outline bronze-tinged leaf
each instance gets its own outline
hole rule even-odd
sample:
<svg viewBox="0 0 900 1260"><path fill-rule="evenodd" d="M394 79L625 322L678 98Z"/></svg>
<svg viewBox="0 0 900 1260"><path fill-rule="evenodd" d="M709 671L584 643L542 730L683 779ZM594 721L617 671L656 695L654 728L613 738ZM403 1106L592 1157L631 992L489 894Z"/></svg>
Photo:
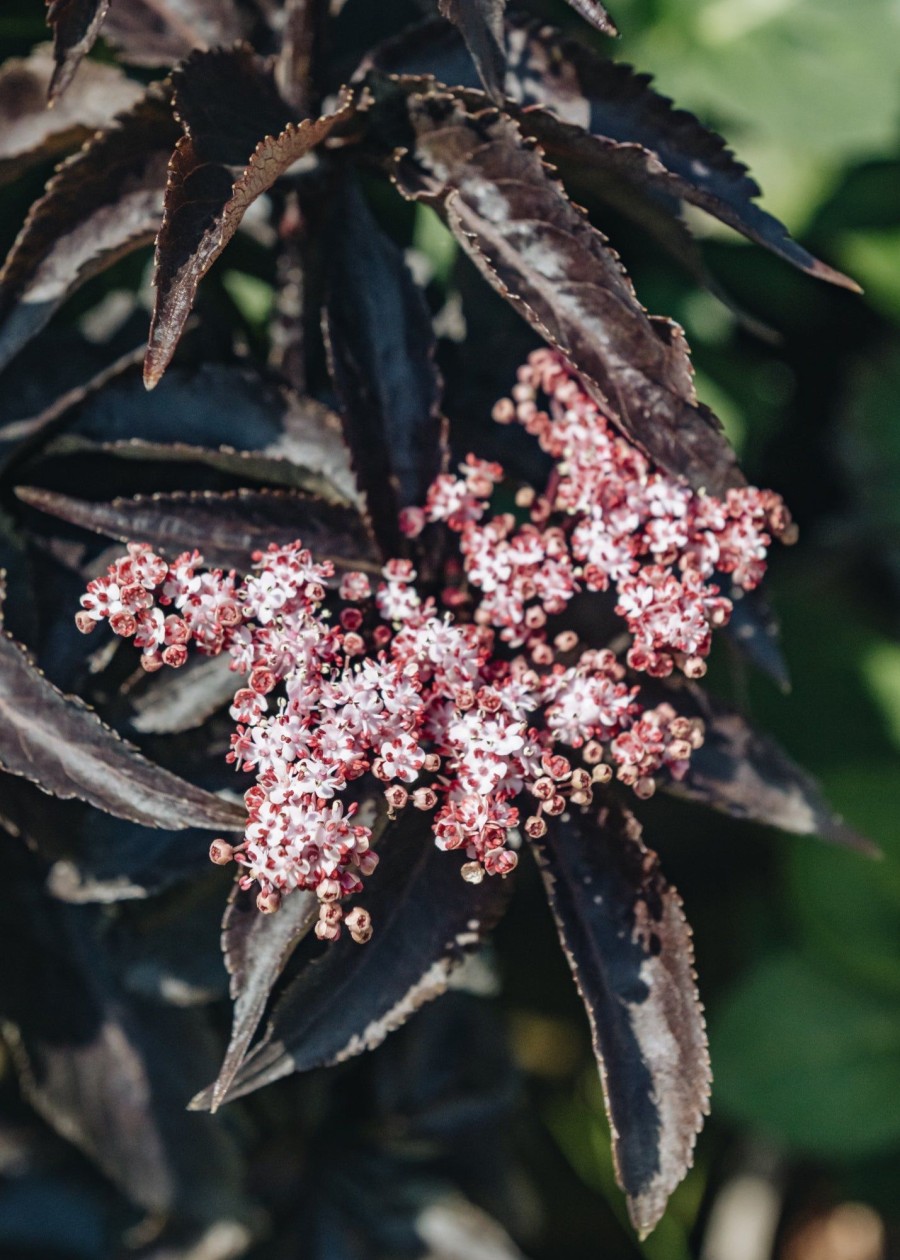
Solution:
<svg viewBox="0 0 900 1260"><path fill-rule="evenodd" d="M502 103L504 95L505 61L504 36L504 14L507 0L439 0L439 12L458 28L464 39L486 91L498 103Z"/></svg>
<svg viewBox="0 0 900 1260"><path fill-rule="evenodd" d="M772 738L755 730L740 714L728 710L697 687L683 686L665 696L680 713L703 718L706 742L692 754L686 779L665 785L671 793L713 807L733 817L746 819L796 834L815 835L825 841L877 857L881 852L873 843L853 830L831 809L815 779L799 767Z"/></svg>
<svg viewBox="0 0 900 1260"><path fill-rule="evenodd" d="M58 307L79 286L133 250L152 243L161 220L168 156L179 135L166 85L155 85L132 107L61 166L33 207L0 273L0 369L46 324Z"/></svg>
<svg viewBox="0 0 900 1260"><path fill-rule="evenodd" d="M317 95L317 85L314 71L328 15L328 0L285 0L281 32L281 43L275 69L276 78L283 97L299 114L308 114Z"/></svg>
<svg viewBox="0 0 900 1260"><path fill-rule="evenodd" d="M698 273L700 265L687 246L689 235L676 218L680 201L687 201L811 275L857 292L857 284L812 256L790 236L783 224L756 204L759 187L717 134L652 88L650 76L635 72L629 65L602 58L586 46L535 20L514 14L505 23L507 112L515 118L524 134L537 139L577 197L591 195L623 212L653 233L668 250ZM374 49L358 72L377 67L386 73L409 75L433 74L440 82L470 90L478 87L478 77L459 40L441 24L433 20L414 27ZM466 93L461 98L472 111L478 108L478 99Z"/></svg>
<svg viewBox="0 0 900 1260"><path fill-rule="evenodd" d="M733 610L724 633L746 660L769 676L784 693L789 692L791 686L789 669L780 644L780 628L778 620L765 596L759 589L747 593L737 586L729 590L727 580L723 586L732 602Z"/></svg>
<svg viewBox="0 0 900 1260"><path fill-rule="evenodd" d="M173 75L176 109L185 131L170 161L163 222L157 239L155 282L157 290L144 373L147 388L155 387L171 359L193 303L199 283L234 234L246 210L288 168L325 141L335 127L349 120L354 110L354 96L344 89L333 113L295 123L289 120L288 107L280 98L270 69L248 49L195 54Z"/></svg>
<svg viewBox="0 0 900 1260"><path fill-rule="evenodd" d="M344 568L375 562L375 551L363 520L357 510L299 495L269 491L240 490L218 494L210 492L163 494L95 503L32 487L19 487L15 493L26 504L88 530L125 542L140 539L171 559L186 550L198 549L209 566L249 572L254 551L265 550L270 543L284 545L300 539L319 561L330 560Z"/></svg>
<svg viewBox="0 0 900 1260"><path fill-rule="evenodd" d="M23 647L4 632L0 635L0 769L34 782L43 792L65 799L77 798L107 812L151 827L176 830L192 827L241 830L245 820L245 809L189 783L152 762L110 728L78 698L64 696L38 670Z"/></svg>
<svg viewBox="0 0 900 1260"><path fill-rule="evenodd" d="M397 516L401 508L423 503L429 485L442 467L444 455L443 424L440 412L441 383L434 359L434 340L428 308L399 251L380 229L355 182L347 182L333 211L323 323L329 355L329 365L360 487L365 495L374 531L385 554L394 555L402 545Z"/></svg>
<svg viewBox="0 0 900 1260"><path fill-rule="evenodd" d="M50 82L48 94L49 101L53 103L66 91L84 57L96 41L110 5L110 0L47 0L47 22L53 32L53 45L55 69Z"/></svg>
<svg viewBox="0 0 900 1260"><path fill-rule="evenodd" d="M265 915L257 909L254 890L242 890L235 884L222 921L222 951L231 980L230 989L234 1005L230 1041L210 1101L210 1110L216 1110L223 1100L245 1056L248 1047L259 1025L275 984L298 943L312 930L318 918L319 901L313 892L300 891L288 896L277 914Z"/></svg>
<svg viewBox="0 0 900 1260"><path fill-rule="evenodd" d="M120 60L129 64L149 67L170 66L183 59L195 50L219 46L230 47L246 33L246 23L234 0L113 0L103 27L104 39L115 47Z"/></svg>
<svg viewBox="0 0 900 1260"><path fill-rule="evenodd" d="M196 729L203 725L209 717L232 702L237 680L230 666L230 657L220 656L209 658L194 657L178 670L163 670L153 676L146 691L130 694L135 714L131 720L132 728L142 734L173 734Z"/></svg>
<svg viewBox="0 0 900 1260"><path fill-rule="evenodd" d="M17 178L32 165L60 155L90 137L96 129L108 126L112 115L131 107L143 92L140 85L127 79L117 68L97 63L89 63L70 92L50 110L46 99L54 64L49 46L39 46L26 59L10 58L0 68L0 185Z"/></svg>
<svg viewBox="0 0 900 1260"><path fill-rule="evenodd" d="M494 926L506 908L511 881L489 876L478 886L466 883L461 876L461 855L437 850L427 817L411 810L387 827L377 849L381 859L376 872L367 880L363 904L372 916L374 935L365 946L357 946L346 933L300 972L276 1003L264 1037L243 1061L220 1101L231 1101L288 1074L343 1061L379 1045L388 1034L404 1024L417 1009L445 992L451 972ZM210 1107L214 1101L212 1086L193 1101L195 1107Z"/></svg>
<svg viewBox="0 0 900 1260"><path fill-rule="evenodd" d="M616 803L608 803L595 814L567 814L552 820L547 836L535 848L563 948L588 1014L613 1138L613 1151L618 1181L627 1196L632 1221L642 1237L652 1230L664 1212L668 1198L691 1166L695 1142L708 1109L711 1075L702 1009L696 991L691 934L678 894L664 880L655 854L644 845L638 821Z"/></svg>
<svg viewBox="0 0 900 1260"><path fill-rule="evenodd" d="M734 455L713 412L695 400L689 356L682 330L670 322L649 317L636 299L630 280L603 236L571 202L513 120L491 111L469 114L447 94L408 95L407 108L414 139L396 155L395 180L406 197L436 204L459 241L485 277L547 341L561 349L572 362L603 412L662 469L716 495L744 483Z"/></svg>
<svg viewBox="0 0 900 1260"><path fill-rule="evenodd" d="M612 36L617 36L619 32L604 5L597 0L567 0L568 4L585 20L602 33Z"/></svg>

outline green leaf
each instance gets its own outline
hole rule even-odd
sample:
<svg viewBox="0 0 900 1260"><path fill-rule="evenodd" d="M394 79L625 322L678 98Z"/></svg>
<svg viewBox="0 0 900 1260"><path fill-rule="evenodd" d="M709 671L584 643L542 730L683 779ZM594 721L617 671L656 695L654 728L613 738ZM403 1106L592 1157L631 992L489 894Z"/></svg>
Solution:
<svg viewBox="0 0 900 1260"><path fill-rule="evenodd" d="M713 1023L711 1039L718 1105L742 1122L795 1147L826 1157L858 1157L886 1148L900 1139L900 1112L895 1105L900 1089L900 1013L883 1002L818 970L800 955L784 954L765 961L738 987Z"/></svg>

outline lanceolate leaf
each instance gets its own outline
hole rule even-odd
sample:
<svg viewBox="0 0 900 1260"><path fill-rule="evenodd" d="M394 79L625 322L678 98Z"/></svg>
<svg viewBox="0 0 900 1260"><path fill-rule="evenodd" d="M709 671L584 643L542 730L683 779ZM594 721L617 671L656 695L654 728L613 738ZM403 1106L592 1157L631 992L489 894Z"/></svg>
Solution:
<svg viewBox="0 0 900 1260"><path fill-rule="evenodd" d="M707 1110L711 1078L702 1010L696 993L691 936L677 893L665 883L655 854L644 846L636 819L615 804L603 806L598 819L588 814L564 815L555 820L536 849L560 938L588 1014L612 1132L616 1169L636 1229L644 1236L660 1220L670 1194L691 1166L694 1144Z"/></svg>
<svg viewBox="0 0 900 1260"><path fill-rule="evenodd" d="M583 18L598 30L607 35L616 36L618 32L611 18L604 5L597 0L567 0L571 7Z"/></svg>
<svg viewBox="0 0 900 1260"><path fill-rule="evenodd" d="M104 39L116 47L120 60L142 66L169 66L181 60L194 50L218 46L231 47L244 33L244 23L233 0L113 0L103 28Z"/></svg>
<svg viewBox="0 0 900 1260"><path fill-rule="evenodd" d="M146 759L76 698L63 696L39 671L21 646L4 633L0 637L0 769L30 780L47 793L65 799L78 798L102 810L148 826L176 830L192 826L214 829L241 829L245 820L244 809L190 784Z"/></svg>
<svg viewBox="0 0 900 1260"><path fill-rule="evenodd" d="M423 503L428 487L442 466L443 451L439 377L434 361L434 340L427 306L405 265L400 251L384 236L355 184L349 183L343 190L333 222L324 323L329 352L329 362L360 487L364 491L376 536L387 554L396 554L400 543L397 512L404 507Z"/></svg>
<svg viewBox="0 0 900 1260"><path fill-rule="evenodd" d="M49 183L44 196L35 203L0 274L0 368L47 323L54 311L76 288L132 250L152 243L161 218L167 159L180 131L172 115L167 86L160 84L116 120L110 130L99 133L82 151L64 163Z"/></svg>
<svg viewBox="0 0 900 1260"><path fill-rule="evenodd" d="M856 283L813 257L789 235L785 226L755 203L761 189L726 146L722 138L652 88L650 76L637 73L627 64L610 61L551 27L520 16L510 16L505 26L507 112L515 118L524 134L536 138L567 180L643 223L677 254L685 254L684 244L666 235L664 219L675 220L680 200L688 201L811 275L856 290ZM477 76L460 43L437 21L416 26L372 52L366 64L392 74L431 74L444 83L469 89L478 88ZM478 109L477 97L464 96L470 109Z"/></svg>
<svg viewBox="0 0 900 1260"><path fill-rule="evenodd" d="M161 495L114 500L110 503L93 503L30 487L20 487L16 493L25 503L86 529L126 542L139 538L171 558L186 550L200 550L208 566L249 571L252 554L274 543L282 545L300 539L319 561L329 559L345 567L374 560L374 550L362 519L355 509L337 506L303 496L284 493L242 490L220 494L208 493Z"/></svg>
<svg viewBox="0 0 900 1260"><path fill-rule="evenodd" d="M59 155L81 143L97 129L107 126L112 115L132 106L141 93L140 85L129 80L116 68L98 63L88 63L70 92L51 109L47 108L47 93L54 62L48 46L40 46L26 59L8 59L0 69L0 185L16 178L31 165Z"/></svg>
<svg viewBox="0 0 900 1260"><path fill-rule="evenodd" d="M878 848L847 825L829 806L815 780L798 766L773 739L755 730L744 718L711 700L699 687L684 687L666 698L682 713L703 718L706 742L691 755L689 770L684 780L668 785L671 792L713 807L733 816L765 824L796 834L816 835L824 840L877 856Z"/></svg>
<svg viewBox="0 0 900 1260"><path fill-rule="evenodd" d="M94 44L110 5L110 0L47 0L47 21L53 31L54 55L56 66L49 88L49 98L51 102L62 95L72 80L82 59Z"/></svg>
<svg viewBox="0 0 900 1260"><path fill-rule="evenodd" d="M155 281L157 292L145 368L145 382L150 389L159 381L173 354L202 278L234 234L249 205L275 182L290 166L322 143L336 126L348 120L354 108L352 94L343 91L334 113L296 123L290 121L287 107L279 96L270 70L247 49L196 54L174 76L176 109L186 131L170 161L163 223L157 240Z"/></svg>
<svg viewBox="0 0 900 1260"><path fill-rule="evenodd" d="M443 210L451 230L492 285L515 306L540 334L570 357L598 404L630 439L639 444L660 468L719 495L744 481L715 416L695 398L685 337L676 325L646 316L616 255L582 213L571 204L534 149L511 120L489 111L469 115L447 95L410 95L407 110L415 138L408 152L398 154L395 179L406 197L433 202Z"/></svg>
<svg viewBox="0 0 900 1260"><path fill-rule="evenodd" d="M439 8L442 15L458 27L465 41L486 90L495 101L502 103L504 95L505 61L504 38L504 13L507 0L439 0Z"/></svg>
<svg viewBox="0 0 900 1260"><path fill-rule="evenodd" d="M475 887L460 878L461 856L435 848L427 817L410 810L384 832L379 848L381 863L366 885L364 904L373 917L374 935L364 947L356 946L347 933L300 973L277 1003L262 1042L246 1057L221 1101L230 1101L292 1072L340 1062L377 1046L389 1033L402 1025L418 1008L445 992L451 971L496 923L505 908L511 884L491 876ZM193 1101L196 1106L212 1105L211 1088Z"/></svg>
<svg viewBox="0 0 900 1260"><path fill-rule="evenodd" d="M318 918L319 899L311 892L297 892L286 898L278 914L266 915L257 910L254 890L243 891L236 884L222 922L222 950L231 980L231 995L234 1002L230 1042L218 1077L212 1092L211 1109L216 1109L223 1100L255 1034L274 986L296 946L312 929Z"/></svg>

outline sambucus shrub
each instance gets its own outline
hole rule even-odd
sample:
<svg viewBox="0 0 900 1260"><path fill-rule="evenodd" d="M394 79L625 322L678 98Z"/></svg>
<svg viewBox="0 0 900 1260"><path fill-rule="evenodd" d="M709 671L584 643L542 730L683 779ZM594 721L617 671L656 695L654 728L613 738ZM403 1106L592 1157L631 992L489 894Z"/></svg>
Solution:
<svg viewBox="0 0 900 1260"><path fill-rule="evenodd" d="M681 328L644 311L615 252L565 187L634 218L696 270L699 265L677 211L688 201L818 278L853 285L805 252L754 200L759 191L719 138L653 91L647 78L497 0L453 3L407 26L400 5L378 12L376 43L360 46L362 0L333 13L316 0L122 3L52 0L47 9L55 45L0 71L0 179L69 150L31 210L0 274L0 365L26 361L54 313L81 286L155 239L154 306L142 377L162 405L140 415L134 353L118 357L132 324L84 346L94 375L0 431L21 520L10 553L10 622L32 643L51 677L145 743L146 756L51 683L10 636L1 640L2 767L71 805L58 805L8 779L7 828L30 842L12 861L36 948L63 949L83 1023L51 1036L28 1002L10 1001L6 1017L37 1110L96 1159L136 1204L196 1225L222 1219L196 1202L196 1168L182 1178L171 1148L206 1141L207 1180L232 1156L213 1122L156 1112L160 1064L126 995L103 913L72 915L64 902L111 903L202 880L202 828L216 833L209 856L239 874L222 925L235 1022L219 1077L193 1104L211 1110L292 1072L335 1063L374 1047L432 997L504 914L522 852L532 849L590 1022L613 1134L616 1170L637 1230L652 1230L688 1166L709 1098L710 1072L688 926L628 803L667 789L730 813L859 845L785 753L700 689L713 637L741 603L739 647L766 664L774 653L769 615L756 592L771 544L795 533L779 495L747 485L715 416L697 398ZM438 215L477 271L545 344L529 354L492 414L445 418L429 302L381 222L388 196ZM257 318L204 303L201 281L236 233L234 249L275 288L275 307ZM149 1144L137 1163L108 1073L128 1076ZM175 68L161 80L82 58L101 33L125 66ZM77 628L102 633L87 645L61 628L85 579ZM226 761L254 778L241 799L220 771ZM614 28L601 4L572 5L605 34ZM127 554L98 552L90 534L128 543ZM127 821L132 831L104 831L96 809ZM137 673L121 637L142 653Z"/></svg>

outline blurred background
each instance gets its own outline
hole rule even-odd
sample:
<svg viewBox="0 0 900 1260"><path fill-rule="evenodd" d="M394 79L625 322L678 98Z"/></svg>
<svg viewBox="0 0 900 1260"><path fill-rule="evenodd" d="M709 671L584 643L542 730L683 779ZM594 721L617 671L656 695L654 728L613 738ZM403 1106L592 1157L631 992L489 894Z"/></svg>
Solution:
<svg viewBox="0 0 900 1260"><path fill-rule="evenodd" d="M695 933L698 975L710 1026L715 1083L710 1118L692 1170L658 1230L642 1244L633 1237L614 1180L599 1085L583 1014L533 870L528 869L488 962L468 975L466 989L437 1004L341 1080L351 1099L381 1081L373 1113L351 1106L330 1125L343 1175L368 1152L373 1124L381 1126L397 1160L413 1159L440 1141L482 1186L498 1172L476 1166L505 1135L502 1217L533 1260L632 1260L882 1260L900 1256L900 4L895 0L617 0L610 5L623 37L609 52L654 74L657 86L725 135L765 190L763 201L810 250L860 281L864 297L823 286L706 221L696 223L708 267L742 316L696 284L625 221L608 225L647 308L679 319L693 348L700 394L724 420L751 481L781 491L799 521L801 542L773 559L768 590L779 619L792 686L783 690L720 647L710 678L821 780L834 807L884 849L881 862L734 822L670 800L652 801L642 811L647 837L682 896ZM432 272L434 305L448 311L445 368L465 368L465 350L449 316L469 277L446 236L427 218L390 225L400 239L407 233ZM236 241L217 278L252 326L264 323L272 291ZM5 0L0 17L0 58L24 52L43 36L41 6L30 0ZM111 292L143 286L149 258L143 253L89 286L63 309L54 326L64 333L98 302L97 284ZM5 252L47 174L44 169L1 191L0 252ZM293 1106L303 1118L331 1087L314 1078L258 1101L255 1133L264 1133L267 1108ZM268 1151L261 1136L257 1177L287 1178L293 1165L307 1197L317 1176L292 1151ZM22 1182L0 1127L0 1218L22 1212ZM451 1085L413 1097L416 1066L430 1054L454 1064ZM469 1242L449 1251L436 1223L433 1256L503 1256L476 1220ZM94 1184L82 1169L59 1195L81 1194L82 1239L89 1238ZM23 1245L24 1256L104 1253L63 1241ZM282 1248L261 1244L254 1255L308 1255L300 1234ZM371 1189L386 1178L384 1162L365 1173ZM573 28L570 12L548 5L547 14ZM483 319L513 319L487 300ZM498 1038L507 1042L514 1068L494 1052ZM493 1134L473 1152L471 1133ZM517 361L514 329L507 364Z"/></svg>

